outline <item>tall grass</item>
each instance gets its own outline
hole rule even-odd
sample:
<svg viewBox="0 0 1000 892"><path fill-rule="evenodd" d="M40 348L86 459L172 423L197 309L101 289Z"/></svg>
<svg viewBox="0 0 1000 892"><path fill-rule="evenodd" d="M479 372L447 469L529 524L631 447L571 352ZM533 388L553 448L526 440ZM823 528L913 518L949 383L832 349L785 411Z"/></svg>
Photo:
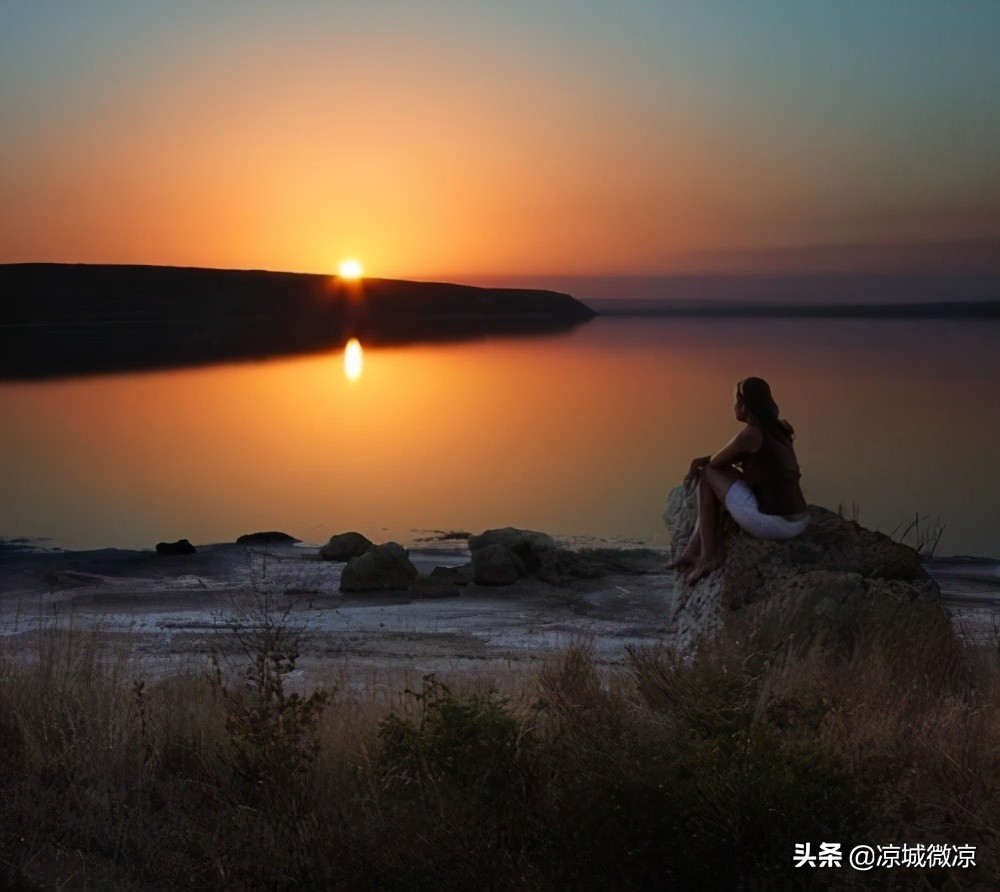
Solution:
<svg viewBox="0 0 1000 892"><path fill-rule="evenodd" d="M598 667L587 648L575 646L534 674L512 672L500 690L476 680L428 677L418 691L354 693L342 685L305 693L289 690L296 643L278 618L243 627L241 672L175 676L148 684L133 676L129 654L99 635L54 632L41 636L34 659L0 658L0 883L22 888L169 888L174 887L396 889L896 888L933 887L996 888L1000 790L1000 666L996 649L945 648L934 634L907 635L904 647L887 631L854 636L849 648L790 643L776 627L734 628L715 646L684 662L666 652L632 651L615 672ZM792 858L795 842L858 844L943 842L978 846L975 870L795 869Z"/></svg>

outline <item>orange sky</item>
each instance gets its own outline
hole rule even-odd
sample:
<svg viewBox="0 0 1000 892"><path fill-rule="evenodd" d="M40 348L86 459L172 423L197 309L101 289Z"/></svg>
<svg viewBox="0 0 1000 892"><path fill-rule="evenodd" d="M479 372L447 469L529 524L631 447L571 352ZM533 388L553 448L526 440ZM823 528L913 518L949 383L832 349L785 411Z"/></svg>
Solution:
<svg viewBox="0 0 1000 892"><path fill-rule="evenodd" d="M284 17L264 5L141 11L115 5L13 4L0 9L0 117L6 139L0 181L0 261L110 262L331 271L343 256L359 256L372 276L454 278L477 274L634 274L848 267L859 253L895 271L929 251L945 252L955 269L994 271L1000 235L1000 134L994 120L1000 79L985 40L998 21L987 7L965 6L967 22L943 26L919 3L906 25L860 6L788 17L784 24L712 16L694 4L672 18L637 9L614 18L598 4L582 3L575 23L525 11L464 12L461 5L411 21L405 4L379 19L348 3L338 17L322 4L303 3Z"/></svg>

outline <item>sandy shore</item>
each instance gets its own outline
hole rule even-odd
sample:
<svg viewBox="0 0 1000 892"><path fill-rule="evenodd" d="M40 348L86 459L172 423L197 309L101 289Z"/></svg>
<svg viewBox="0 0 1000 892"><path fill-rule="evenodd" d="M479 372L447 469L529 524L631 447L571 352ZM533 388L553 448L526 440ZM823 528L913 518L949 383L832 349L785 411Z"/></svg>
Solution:
<svg viewBox="0 0 1000 892"><path fill-rule="evenodd" d="M324 680L334 677L347 684L370 684L382 674L452 672L492 675L513 668L527 668L574 643L589 643L599 663L621 664L629 647L670 646L673 635L672 616L678 584L661 550L632 551L633 572L556 586L526 579L509 587L464 586L459 597L411 601L406 595L344 596L338 590L343 564L321 560L316 546L202 545L193 556L164 556L148 551L103 550L78 552L50 552L4 548L0 562L0 644L7 653L31 654L39 637L54 629L101 630L105 640L127 642L136 670L149 677L206 668L211 647L232 651L230 622L249 601L262 598L291 607L287 622L302 630L302 655L299 664L303 679ZM958 628L972 641L989 641L1000 624L1000 580L996 564L941 564L931 567ZM468 550L457 547L413 550L410 557L421 572L468 563Z"/></svg>

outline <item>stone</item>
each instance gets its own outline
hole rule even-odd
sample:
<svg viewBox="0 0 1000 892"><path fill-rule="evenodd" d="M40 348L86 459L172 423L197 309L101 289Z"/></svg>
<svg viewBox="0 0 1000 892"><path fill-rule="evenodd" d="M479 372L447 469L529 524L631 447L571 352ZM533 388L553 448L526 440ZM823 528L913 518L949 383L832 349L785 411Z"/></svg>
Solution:
<svg viewBox="0 0 1000 892"><path fill-rule="evenodd" d="M557 547L555 540L549 535L541 532L510 527L487 530L479 535L469 537L469 547L472 552L489 545L500 545L508 550L515 551L534 552Z"/></svg>
<svg viewBox="0 0 1000 892"><path fill-rule="evenodd" d="M864 622L901 622L915 611L936 625L946 621L947 615L940 603L940 589L924 568L917 552L883 534L867 529L824 508L810 504L811 521L805 532L792 540L780 541L761 540L742 531L725 513L720 526L725 550L721 566L689 588L679 581L673 612L679 650L688 652L719 633L728 618L741 613L750 618L755 616L803 640L818 640L822 643L850 639ZM672 558L679 555L690 537L697 515L697 488L687 482L672 489L667 498L662 517L671 537Z"/></svg>
<svg viewBox="0 0 1000 892"><path fill-rule="evenodd" d="M237 544L248 545L293 545L302 541L283 532L273 531L267 531L242 535L237 538Z"/></svg>
<svg viewBox="0 0 1000 892"><path fill-rule="evenodd" d="M187 555L196 553L196 548L186 539L182 539L172 543L164 542L160 542L155 547L157 553L165 555Z"/></svg>
<svg viewBox="0 0 1000 892"><path fill-rule="evenodd" d="M598 578L604 575L604 569L599 563L566 549L552 548L538 552L538 565L533 571L534 576L552 585L564 585L578 579Z"/></svg>
<svg viewBox="0 0 1000 892"><path fill-rule="evenodd" d="M473 579L476 584L483 585L509 585L521 578L523 565L518 562L511 551L498 543L484 545L472 552L472 561Z"/></svg>
<svg viewBox="0 0 1000 892"><path fill-rule="evenodd" d="M389 541L378 547L388 552L393 554L398 558L402 560L408 560L409 553L407 549L398 543Z"/></svg>
<svg viewBox="0 0 1000 892"><path fill-rule="evenodd" d="M414 599L429 599L451 597L457 597L461 594L457 585L453 581L431 575L420 575L410 583L408 590L410 597Z"/></svg>
<svg viewBox="0 0 1000 892"><path fill-rule="evenodd" d="M327 544L321 547L319 553L323 559L332 561L345 562L364 554L374 547L372 542L362 534L353 531L332 536Z"/></svg>
<svg viewBox="0 0 1000 892"><path fill-rule="evenodd" d="M508 527L500 529L487 530L483 534L471 537L469 541L475 582L482 584L501 585L510 584L519 578L531 576L553 585L565 585L579 579L595 578L604 575L605 569L600 560L560 547L550 535L541 532Z"/></svg>
<svg viewBox="0 0 1000 892"><path fill-rule="evenodd" d="M408 589L411 584L420 574L410 561L404 548L397 543L391 542L381 545L373 546L363 554L352 558L346 564L341 575L340 590L344 592L364 592L398 590Z"/></svg>
<svg viewBox="0 0 1000 892"><path fill-rule="evenodd" d="M446 581L458 586L464 586L469 584L472 578L472 568L470 563L459 567L455 567L435 566L431 571L429 576L440 581Z"/></svg>

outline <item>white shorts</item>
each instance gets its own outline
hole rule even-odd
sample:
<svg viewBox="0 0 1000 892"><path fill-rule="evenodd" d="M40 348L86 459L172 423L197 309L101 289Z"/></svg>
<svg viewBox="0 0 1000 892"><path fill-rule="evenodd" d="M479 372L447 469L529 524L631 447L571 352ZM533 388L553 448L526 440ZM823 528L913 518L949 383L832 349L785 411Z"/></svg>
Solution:
<svg viewBox="0 0 1000 892"><path fill-rule="evenodd" d="M808 514L796 520L789 520L783 516L760 513L757 498L746 481L738 480L731 485L725 496L725 506L736 522L743 530L759 538L774 540L790 539L801 534L808 525L810 518Z"/></svg>

